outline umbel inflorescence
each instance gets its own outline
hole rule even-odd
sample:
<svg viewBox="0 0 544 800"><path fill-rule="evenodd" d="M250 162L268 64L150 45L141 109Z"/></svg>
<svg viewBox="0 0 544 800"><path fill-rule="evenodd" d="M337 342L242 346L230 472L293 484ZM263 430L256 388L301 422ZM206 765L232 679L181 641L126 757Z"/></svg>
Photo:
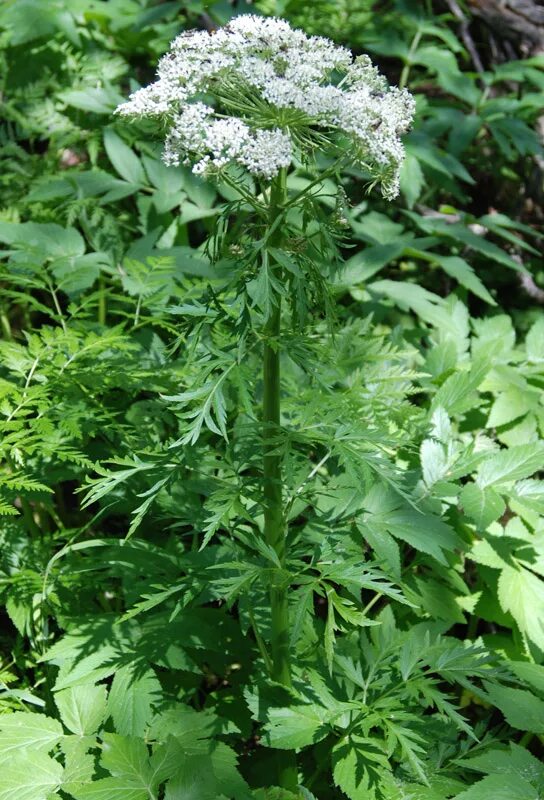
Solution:
<svg viewBox="0 0 544 800"><path fill-rule="evenodd" d="M167 131L163 157L167 164L192 164L195 174L211 173L234 163L261 178L270 179L296 159L305 160L316 146L346 155L354 163L363 167L373 181L380 182L384 196L391 198L398 193L399 170L405 153L399 136L409 128L414 112L414 100L407 91L389 86L366 56L353 57L350 51L323 37L309 36L280 19L243 15L214 32L190 31L178 36L159 64L157 82L136 91L116 112L129 117L158 117L165 120Z"/></svg>

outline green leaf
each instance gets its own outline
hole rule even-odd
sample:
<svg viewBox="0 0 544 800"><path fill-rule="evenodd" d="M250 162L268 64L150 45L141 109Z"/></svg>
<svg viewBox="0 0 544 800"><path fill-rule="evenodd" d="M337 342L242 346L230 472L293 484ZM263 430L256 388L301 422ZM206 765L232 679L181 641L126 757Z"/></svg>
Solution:
<svg viewBox="0 0 544 800"><path fill-rule="evenodd" d="M59 94L59 99L68 105L84 111L100 114L111 115L117 106L126 99L111 87L88 87L83 90L69 90Z"/></svg>
<svg viewBox="0 0 544 800"><path fill-rule="evenodd" d="M382 267L401 256L404 249L404 244L402 240L381 244L375 244L367 247L346 261L335 276L334 283L341 286L353 286L366 281L382 269Z"/></svg>
<svg viewBox="0 0 544 800"><path fill-rule="evenodd" d="M108 701L108 710L112 717L117 731L123 735L144 736L146 730L152 719L155 705L160 701L162 694L162 688L154 672L149 669L140 671L137 667L123 666L116 673L110 689Z"/></svg>
<svg viewBox="0 0 544 800"><path fill-rule="evenodd" d="M424 481L427 487L431 487L446 476L448 469L448 459L444 448L441 443L433 439L428 439L423 441L420 449L420 456Z"/></svg>
<svg viewBox="0 0 544 800"><path fill-rule="evenodd" d="M160 785L177 774L183 754L183 748L180 741L177 737L169 736L165 742L157 747L150 759L150 783L154 791Z"/></svg>
<svg viewBox="0 0 544 800"><path fill-rule="evenodd" d="M425 179L418 159L413 153L407 152L401 168L400 177L400 189L406 200L407 206L411 209L419 198L423 187L425 183Z"/></svg>
<svg viewBox="0 0 544 800"><path fill-rule="evenodd" d="M482 488L494 485L501 485L513 481L529 477L539 470L544 469L544 443L532 443L523 445L513 446L508 449L493 453L482 462L478 470L476 482Z"/></svg>
<svg viewBox="0 0 544 800"><path fill-rule="evenodd" d="M183 188L184 177L181 169L171 166L167 166L161 159L153 159L148 156L144 155L142 159L148 176L154 187L168 196L177 195Z"/></svg>
<svg viewBox="0 0 544 800"><path fill-rule="evenodd" d="M469 247L482 255L486 258L516 271L526 272L526 269L499 247L473 231L467 226L460 222L456 222L438 217L423 216L414 212L406 211L405 213L425 232L432 235L438 234L452 240L456 243L461 243ZM421 158L420 152L417 156Z"/></svg>
<svg viewBox="0 0 544 800"><path fill-rule="evenodd" d="M444 256L433 254L435 260L450 276L454 278L463 286L486 302L491 305L496 306L496 302L476 274L471 266L463 259L457 256Z"/></svg>
<svg viewBox="0 0 544 800"><path fill-rule="evenodd" d="M246 289L253 302L264 314L267 319L270 315L272 308L276 306L283 292L282 287L269 265L267 260L259 269L257 276L246 284Z"/></svg>
<svg viewBox="0 0 544 800"><path fill-rule="evenodd" d="M369 291L384 295L389 298L399 307L412 310L425 321L438 327L444 320L444 301L438 296L418 285L392 280L379 280L367 286Z"/></svg>
<svg viewBox="0 0 544 800"><path fill-rule="evenodd" d="M80 736L90 735L96 732L106 717L107 697L106 686L84 684L58 691L55 696L55 702L58 708L60 716L64 724L71 732Z"/></svg>
<svg viewBox="0 0 544 800"><path fill-rule="evenodd" d="M524 507L531 510L544 515L544 481L528 479L517 483L509 491L510 500L515 501Z"/></svg>
<svg viewBox="0 0 544 800"><path fill-rule="evenodd" d="M296 749L308 746L321 740L326 737L330 730L327 724L331 717L327 710L319 706L313 705L299 705L283 708L271 708L268 712L268 721L265 726L266 734L266 741L268 746L280 749Z"/></svg>
<svg viewBox="0 0 544 800"><path fill-rule="evenodd" d="M71 787L70 794L77 800L149 800L149 795L146 790L134 785L129 781L123 778L108 777L106 778L97 780L90 784L79 787Z"/></svg>
<svg viewBox="0 0 544 800"><path fill-rule="evenodd" d="M544 582L530 571L522 568L515 568L507 565L502 569L498 583L498 598L502 610L511 614L523 634L543 651L544 649Z"/></svg>
<svg viewBox="0 0 544 800"><path fill-rule="evenodd" d="M540 363L544 361L544 319L540 317L533 325L527 334L526 341L526 348L528 359L534 363Z"/></svg>
<svg viewBox="0 0 544 800"><path fill-rule="evenodd" d="M236 798L236 800L251 800L251 795L247 786L237 769L237 758L235 752L224 743L210 745L209 752L197 755L188 756L185 760L181 761L178 775L166 784L164 800L219 800L223 798Z"/></svg>
<svg viewBox="0 0 544 800"><path fill-rule="evenodd" d="M16 711L12 713L6 713L0 716L0 759L7 757L12 758L20 750L30 751L32 753L46 753L52 750L62 739L64 732L59 722L42 714L31 712Z"/></svg>
<svg viewBox="0 0 544 800"><path fill-rule="evenodd" d="M505 503L501 496L495 492L492 488L482 488L474 483L468 483L463 488L460 494L459 500L465 512L476 525L478 529L485 530L492 522L501 517L505 510Z"/></svg>
<svg viewBox="0 0 544 800"><path fill-rule="evenodd" d="M413 132L406 140L406 151L415 156L421 163L430 167L430 168L447 177L455 176L465 181L470 184L474 184L475 182L462 163L451 154L438 148L430 138L417 132Z"/></svg>
<svg viewBox="0 0 544 800"><path fill-rule="evenodd" d="M115 777L125 779L135 786L139 786L149 793L151 792L152 772L149 762L149 753L144 740L134 737L127 737L107 732L103 737L102 754L100 764Z"/></svg>
<svg viewBox="0 0 544 800"><path fill-rule="evenodd" d="M394 537L406 542L417 550L429 554L444 564L448 563L442 551L452 551L459 546L459 541L453 530L441 519L424 513L418 513L415 509L405 508L389 513L384 521L384 526Z"/></svg>
<svg viewBox="0 0 544 800"><path fill-rule="evenodd" d="M523 747L511 742L508 749L502 746L494 746L475 756L457 760L456 763L465 768L488 774L506 774L513 778L516 774L532 783L540 783L544 778L544 764Z"/></svg>
<svg viewBox="0 0 544 800"><path fill-rule="evenodd" d="M451 415L459 414L468 410L474 406L474 394L484 380L490 368L489 362L481 359L472 363L471 371L465 372L458 372L448 377L440 387L433 399L432 408L443 407Z"/></svg>
<svg viewBox="0 0 544 800"><path fill-rule="evenodd" d="M112 164L120 176L130 183L137 184L145 184L145 173L142 165L139 159L131 149L111 128L106 128L104 132L104 145L108 156Z"/></svg>
<svg viewBox="0 0 544 800"><path fill-rule="evenodd" d="M375 528L362 525L358 526L362 535L374 551L375 555L384 565L384 569L388 568L395 579L400 581L401 575L401 564L400 549L398 544L395 540L386 530L375 527Z"/></svg>
<svg viewBox="0 0 544 800"><path fill-rule="evenodd" d="M498 685L485 682L485 687L491 702L500 709L509 725L520 730L539 734L544 733L544 702L530 692L525 690Z"/></svg>
<svg viewBox="0 0 544 800"><path fill-rule="evenodd" d="M8 31L10 46L17 46L41 37L54 35L58 26L59 9L57 5L52 3L44 6L39 0L18 0L18 3L6 3L0 13L0 24Z"/></svg>
<svg viewBox="0 0 544 800"><path fill-rule="evenodd" d="M95 769L95 757L87 751L96 744L94 737L66 736L62 742L61 747L65 755L65 768L63 778L63 790L69 792L71 787L77 787L82 784L91 782Z"/></svg>
<svg viewBox="0 0 544 800"><path fill-rule="evenodd" d="M343 740L333 748L332 753L333 774L334 782L351 800L367 800L380 796L378 789L383 778L391 775L391 768L386 754L381 743L376 739L352 736L347 740Z"/></svg>
<svg viewBox="0 0 544 800"><path fill-rule="evenodd" d="M454 800L538 800L538 794L531 784L519 776L500 774L502 775L491 775L482 779L467 790L455 796Z"/></svg>
<svg viewBox="0 0 544 800"><path fill-rule="evenodd" d="M61 258L82 256L85 252L85 243L80 233L75 228L64 228L54 223L8 223L0 221L0 240L14 247L32 252L41 263L47 258Z"/></svg>
<svg viewBox="0 0 544 800"><path fill-rule="evenodd" d="M456 595L441 582L436 581L426 576L425 581L415 577L414 581L417 587L417 603L434 618L441 619L452 622L463 623L465 620L460 608L456 601Z"/></svg>
<svg viewBox="0 0 544 800"><path fill-rule="evenodd" d="M40 752L33 752L26 754L18 753L12 756L3 764L0 773L0 800L49 800L52 794L60 787L63 777L63 767L55 760Z"/></svg>
<svg viewBox="0 0 544 800"><path fill-rule="evenodd" d="M516 661L510 661L509 666L518 677L527 684L536 689L539 693L544 694L544 665L540 665L528 662ZM542 768L544 772L544 764Z"/></svg>
<svg viewBox="0 0 544 800"><path fill-rule="evenodd" d="M398 240L402 236L404 229L403 225L393 221L389 216L375 211L371 211L363 216L359 221L353 223L353 228L357 237L372 244L379 244L386 245Z"/></svg>
<svg viewBox="0 0 544 800"><path fill-rule="evenodd" d="M487 423L487 427L491 428L501 426L509 423L524 415L533 408L538 406L539 399L538 392L532 392L528 387L520 388L513 386L498 395L491 408Z"/></svg>
<svg viewBox="0 0 544 800"><path fill-rule="evenodd" d="M274 786L256 790L254 793L255 800L300 800L300 796L280 787ZM307 792L303 795L304 799L314 797Z"/></svg>

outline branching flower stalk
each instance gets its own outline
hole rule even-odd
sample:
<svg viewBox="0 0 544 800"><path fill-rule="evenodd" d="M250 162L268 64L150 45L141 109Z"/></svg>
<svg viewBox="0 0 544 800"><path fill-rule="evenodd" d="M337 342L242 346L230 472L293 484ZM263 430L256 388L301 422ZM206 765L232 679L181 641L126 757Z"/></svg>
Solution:
<svg viewBox="0 0 544 800"><path fill-rule="evenodd" d="M166 164L191 166L194 174L223 183L236 190L254 218L244 227L253 234L254 255L234 292L243 299L245 316L263 339L262 439L263 443L262 480L265 542L277 556L270 584L271 641L270 676L273 681L291 688L287 515L282 480L280 364L282 348L282 321L290 315L293 322L301 325L300 303L294 295L304 293L307 308L323 293L324 277L299 242L311 236L304 229L296 247L290 245L290 215L304 216L310 202L317 209L325 178L337 177L341 166L349 162L358 167L371 186L379 184L385 198L390 199L398 194L400 168L404 154L400 136L410 125L414 110L414 101L408 91L390 87L365 55L354 58L349 51L322 37L309 36L280 19L243 15L213 33L192 31L180 35L160 62L157 82L135 92L116 112L129 119L150 118L166 131L163 157ZM279 751L278 785L296 794L298 781L294 752ZM288 170L294 166L313 173L305 189L288 197ZM318 153L326 166L320 171L315 168Z"/></svg>

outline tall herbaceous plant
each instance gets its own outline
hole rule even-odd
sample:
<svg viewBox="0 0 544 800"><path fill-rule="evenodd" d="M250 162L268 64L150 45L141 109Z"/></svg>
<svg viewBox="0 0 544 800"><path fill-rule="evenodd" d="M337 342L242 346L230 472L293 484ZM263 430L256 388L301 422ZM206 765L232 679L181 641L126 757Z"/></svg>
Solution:
<svg viewBox="0 0 544 800"><path fill-rule="evenodd" d="M293 672L290 653L293 619L289 611L290 587L304 583L304 575L294 576L289 523L297 496L322 468L327 457L307 460L307 476L297 474L294 491L285 481L286 452L297 437L303 442L305 430L292 431L282 413L284 394L280 366L283 358L294 359L312 369L309 310L333 320L328 284L338 266L338 248L346 199L338 178L345 167L356 166L371 185L378 185L387 200L396 197L404 152L400 136L411 126L415 103L408 91L390 87L365 55L357 57L323 37L309 36L280 19L248 15L235 18L227 26L213 32L189 31L177 37L159 64L157 81L134 92L116 112L126 118L153 120L153 133L164 138L163 160L168 165L190 165L194 174L222 185L231 194L209 246L224 284L221 324L228 320L237 334L236 359L241 363L249 352L262 352L262 381L257 382L255 407L247 410L247 424L234 431L229 430L221 387L209 393L209 383L189 387L169 400L179 405L187 425L180 443L194 446L205 427L246 448L249 435L254 479L251 504L246 507L263 533L258 547L269 561L264 576L270 605L269 642L258 639L270 680L291 689ZM279 750L276 784L297 793L297 764L292 750ZM202 359L202 372L209 374L208 366L218 355L193 349ZM345 603L343 617L357 616L352 603ZM292 169L309 178L289 181ZM210 393L204 408L194 402ZM226 382L228 367L216 382ZM203 321L197 317L194 332Z"/></svg>

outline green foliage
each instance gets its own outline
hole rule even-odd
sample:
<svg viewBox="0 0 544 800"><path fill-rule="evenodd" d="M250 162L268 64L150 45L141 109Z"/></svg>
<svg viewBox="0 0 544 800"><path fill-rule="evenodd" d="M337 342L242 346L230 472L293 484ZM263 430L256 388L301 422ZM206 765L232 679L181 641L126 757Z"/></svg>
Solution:
<svg viewBox="0 0 544 800"><path fill-rule="evenodd" d="M277 761L296 750L302 797L308 800L534 800L544 792L544 480L544 323L537 305L523 288L529 273L537 292L543 279L531 176L542 147L535 130L544 79L542 56L475 69L455 22L440 3L385 2L299 2L260 0L255 6L376 57L393 82L408 84L418 99L417 123L408 136L400 203L390 207L365 191L365 175L353 169L342 175L296 170L288 178L290 209L281 216L282 242L271 241L249 201L229 184L207 185L183 167L165 168L149 128L123 125L110 114L130 89L151 79L156 62L180 29L221 22L255 4L71 0L8 0L0 9L2 204L0 208L0 592L4 613L0 645L0 800L71 797L77 800L293 800L294 794L278 786ZM282 464L288 535L286 562L263 538L261 381L263 322L281 301L284 324L275 345L282 361L282 421L270 438ZM290 651L294 667L292 688L270 681L270 581L289 587Z"/></svg>

